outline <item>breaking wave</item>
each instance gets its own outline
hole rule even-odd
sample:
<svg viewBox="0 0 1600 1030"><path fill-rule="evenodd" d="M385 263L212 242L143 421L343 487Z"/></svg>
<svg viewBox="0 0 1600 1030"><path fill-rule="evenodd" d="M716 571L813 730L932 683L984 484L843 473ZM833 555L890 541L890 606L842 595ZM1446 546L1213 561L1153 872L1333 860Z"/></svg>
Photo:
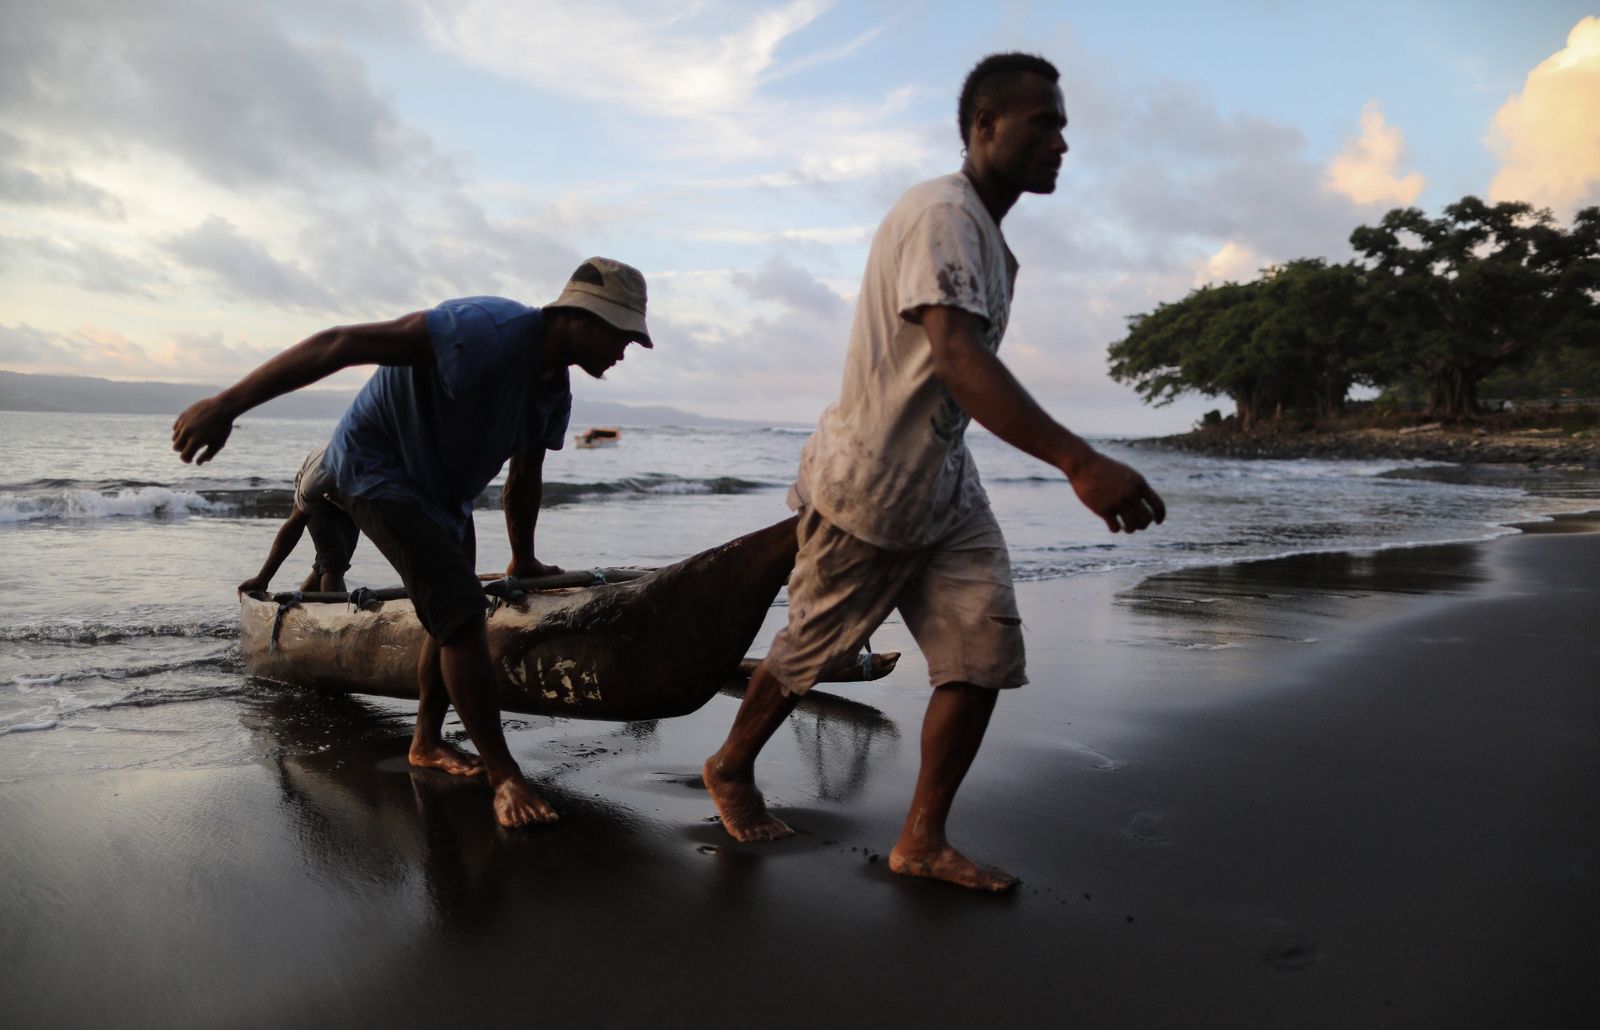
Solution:
<svg viewBox="0 0 1600 1030"><path fill-rule="evenodd" d="M232 639L239 635L237 615L230 611L228 618L206 622L159 624L118 624L97 622L24 624L0 627L0 642L60 643L65 644L108 644L132 639L167 637Z"/></svg>
<svg viewBox="0 0 1600 1030"><path fill-rule="evenodd" d="M70 670L48 674L18 674L11 679L11 684L19 693L26 694L38 689L71 685L77 681L94 679L118 682L177 672L214 669L231 672L241 671L244 667L242 657L236 645L227 645L222 651L165 661L131 662L120 665L87 665Z"/></svg>
<svg viewBox="0 0 1600 1030"><path fill-rule="evenodd" d="M251 689L244 682L230 681L195 685L151 687L142 684L101 697L86 697L66 694L56 696L49 706L26 711L0 713L0 736L52 730L64 725L79 725L79 717L122 709L145 709L202 702L245 695ZM168 732L180 734L186 731L176 727Z"/></svg>
<svg viewBox="0 0 1600 1030"><path fill-rule="evenodd" d="M619 499L638 497L678 495L717 495L740 494L774 487L779 485L731 477L685 478L666 475L647 475L606 482L573 484L546 482L543 487L545 504L577 503L588 500ZM479 501L479 506L499 507L499 488L492 488ZM493 493L493 501L488 504L483 503Z"/></svg>
<svg viewBox="0 0 1600 1030"><path fill-rule="evenodd" d="M59 520L93 520L121 518L179 519L195 514L215 514L228 512L228 507L193 491L154 485L147 485L106 492L88 488L70 487L27 493L0 493L0 525Z"/></svg>
<svg viewBox="0 0 1600 1030"><path fill-rule="evenodd" d="M293 491L286 486L211 482L176 485L127 481L99 482L44 479L0 489L0 525L58 521L81 521L115 519L181 520L193 515L253 518L284 518L292 511ZM646 474L609 481L586 483L545 482L544 504L556 505L659 496L742 494L781 485L733 477L686 477ZM479 509L498 509L501 504L501 487L492 485L474 502Z"/></svg>

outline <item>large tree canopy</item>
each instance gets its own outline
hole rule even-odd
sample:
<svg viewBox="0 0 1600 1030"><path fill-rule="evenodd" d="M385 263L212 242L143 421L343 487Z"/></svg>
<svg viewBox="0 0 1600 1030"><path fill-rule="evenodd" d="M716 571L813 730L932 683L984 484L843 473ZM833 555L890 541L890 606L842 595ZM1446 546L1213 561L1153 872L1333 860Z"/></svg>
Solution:
<svg viewBox="0 0 1600 1030"><path fill-rule="evenodd" d="M1550 213L1516 201L1489 205L1471 195L1446 208L1442 217L1430 220L1418 208L1392 209L1376 227L1361 226L1352 233L1351 244L1366 260L1374 314L1382 342L1377 364L1388 382L1411 379L1427 389L1432 414L1457 417L1475 412L1478 382L1504 364L1522 359L1541 348L1592 339L1600 244L1600 208L1580 211L1569 233L1555 224Z"/></svg>
<svg viewBox="0 0 1600 1030"><path fill-rule="evenodd" d="M1161 406L1188 392L1231 397L1242 425L1247 429L1290 408L1310 408L1327 415L1341 408L1352 383L1371 380L1363 350L1368 336L1361 275L1352 265L1330 266L1319 260L1305 259L1265 270L1260 280L1247 284L1229 283L1198 288L1182 301L1160 305L1154 312L1130 318L1128 336L1110 346L1111 376L1129 384L1149 403Z"/></svg>
<svg viewBox="0 0 1600 1030"><path fill-rule="evenodd" d="M1600 367L1600 208L1583 209L1567 231L1555 224L1550 213L1522 203L1487 204L1469 195L1432 220L1416 208L1394 209L1375 227L1361 226L1350 237L1363 262L1339 266L1308 258L1266 269L1255 282L1201 286L1182 300L1130 318L1127 336L1109 346L1111 377L1130 384L1146 402L1160 406L1190 392L1231 398L1245 430L1292 408L1330 416L1342 408L1350 388L1357 384L1425 390L1434 415L1457 417L1474 413L1479 382L1497 369L1520 362L1542 370Z"/></svg>

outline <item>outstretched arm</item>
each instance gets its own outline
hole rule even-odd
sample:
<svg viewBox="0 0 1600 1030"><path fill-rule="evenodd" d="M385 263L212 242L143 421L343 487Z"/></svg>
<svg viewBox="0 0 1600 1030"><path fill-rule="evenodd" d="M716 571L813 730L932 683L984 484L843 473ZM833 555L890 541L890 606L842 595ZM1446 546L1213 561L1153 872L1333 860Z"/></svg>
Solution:
<svg viewBox="0 0 1600 1030"><path fill-rule="evenodd" d="M1049 416L983 342L984 321L963 309L933 305L921 311L921 322L930 340L935 374L961 405L978 422L1006 442L1057 468L1068 478L1080 500L1114 531L1134 532L1165 520L1164 502L1135 469L1102 455Z"/></svg>
<svg viewBox="0 0 1600 1030"><path fill-rule="evenodd" d="M535 556L534 535L542 497L542 469L545 453L544 447L535 447L512 456L503 493L503 504L512 555L506 574L520 578L555 574L563 571L558 567L539 562Z"/></svg>
<svg viewBox="0 0 1600 1030"><path fill-rule="evenodd" d="M424 312L415 312L390 321L327 329L317 333L273 357L230 388L190 406L176 420L173 429L173 448L184 462L206 463L225 445L235 419L253 407L317 381L344 368L362 364L429 365L434 361Z"/></svg>
<svg viewBox="0 0 1600 1030"><path fill-rule="evenodd" d="M296 504L291 513L282 524L275 537L265 561L256 575L240 584L237 589L242 593L266 590L272 578L300 540L307 523L307 513Z"/></svg>

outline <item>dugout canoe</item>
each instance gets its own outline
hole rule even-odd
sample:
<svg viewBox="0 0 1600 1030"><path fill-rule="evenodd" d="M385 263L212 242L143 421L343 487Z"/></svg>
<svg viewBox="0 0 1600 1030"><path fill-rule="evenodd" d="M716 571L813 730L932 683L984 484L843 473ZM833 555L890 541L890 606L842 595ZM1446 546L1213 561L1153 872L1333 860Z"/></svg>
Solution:
<svg viewBox="0 0 1600 1030"><path fill-rule="evenodd" d="M499 703L502 711L590 719L632 721L682 716L701 708L721 687L740 678L742 662L792 564L796 553L795 520L791 518L662 568L641 573L628 581L532 592L496 605L487 622ZM303 688L416 699L417 665L425 635L408 600L386 590L387 599L359 610L342 595L241 595L241 641L247 669L253 677ZM829 681L877 679L893 669L898 654L853 657L824 676Z"/></svg>

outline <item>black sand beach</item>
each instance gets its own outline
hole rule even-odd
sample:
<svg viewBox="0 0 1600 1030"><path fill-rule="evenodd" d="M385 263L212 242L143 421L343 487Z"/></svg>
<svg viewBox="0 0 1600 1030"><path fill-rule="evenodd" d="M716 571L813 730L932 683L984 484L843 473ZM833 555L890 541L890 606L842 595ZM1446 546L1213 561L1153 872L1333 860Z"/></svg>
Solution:
<svg viewBox="0 0 1600 1030"><path fill-rule="evenodd" d="M914 778L925 669L913 651L890 679L808 700L769 750L761 774L770 798L800 833L779 845L736 846L722 834L698 782L698 765L728 727L737 699L721 695L697 715L654 725L510 720L511 747L565 816L556 828L509 834L492 825L485 787L406 769L404 706L256 692L226 700L259 759L184 769L55 775L0 786L0 1015L7 1026L410 1026L483 1018L536 1025L1462 1027L1586 1025L1600 1006L1600 805L1600 537L1594 520L1568 519L1491 543L1300 557L1129 580L1105 575L1022 585L1033 685L1005 698L952 819L957 843L1024 878L1016 894L998 899L892 876L885 865ZM907 648L896 624L872 642L880 650Z"/></svg>

